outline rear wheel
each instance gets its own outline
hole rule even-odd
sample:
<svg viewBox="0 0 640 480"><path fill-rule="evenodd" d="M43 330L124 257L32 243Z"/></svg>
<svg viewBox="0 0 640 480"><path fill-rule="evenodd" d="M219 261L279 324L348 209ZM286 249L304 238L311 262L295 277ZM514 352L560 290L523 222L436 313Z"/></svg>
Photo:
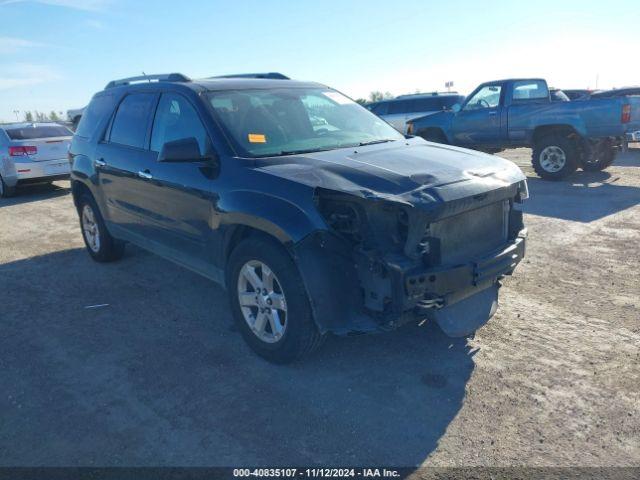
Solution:
<svg viewBox="0 0 640 480"><path fill-rule="evenodd" d="M315 325L309 299L296 265L283 247L273 240L263 237L251 237L242 241L233 251L229 259L227 269L227 288L235 321L245 340L256 353L267 360L276 363L289 363L309 354L319 346L323 338Z"/></svg>
<svg viewBox="0 0 640 480"><path fill-rule="evenodd" d="M607 147L601 149L597 152L590 158L585 158L582 163L583 170L588 171L600 171L605 169L611 165L614 161L617 153L616 149L612 147Z"/></svg>
<svg viewBox="0 0 640 480"><path fill-rule="evenodd" d="M101 214L92 196L85 194L80 199L78 207L81 228L84 240L87 250L93 259L99 262L109 262L119 260L124 254L125 246L124 242L113 238L107 230Z"/></svg>
<svg viewBox="0 0 640 480"><path fill-rule="evenodd" d="M10 187L5 183L3 178L0 175L0 198L8 198L14 195L15 193L15 187Z"/></svg>
<svg viewBox="0 0 640 480"><path fill-rule="evenodd" d="M534 146L532 156L532 164L534 169L539 176L545 179L554 180L559 180L565 178L576 170L578 166L578 150L576 144L570 139L566 137L558 135L548 135L537 141Z"/></svg>

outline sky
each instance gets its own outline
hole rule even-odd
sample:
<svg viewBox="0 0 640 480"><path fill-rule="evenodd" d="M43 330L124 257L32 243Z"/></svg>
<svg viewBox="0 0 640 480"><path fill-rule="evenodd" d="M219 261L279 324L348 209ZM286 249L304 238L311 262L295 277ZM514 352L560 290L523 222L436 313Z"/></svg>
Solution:
<svg viewBox="0 0 640 480"><path fill-rule="evenodd" d="M180 72L194 78L231 73L277 71L296 79L317 81L331 86L354 98L365 97L373 90L387 91L395 95L420 91L444 90L445 81L454 81L454 89L466 94L481 82L501 78L531 76L547 78L551 86L563 88L605 88L640 84L640 9L634 0L588 1L491 1L463 0L402 2L385 0L172 0L0 0L0 120L15 120L14 109L22 120L25 110L60 111L85 106L93 94L111 80L146 73Z"/></svg>

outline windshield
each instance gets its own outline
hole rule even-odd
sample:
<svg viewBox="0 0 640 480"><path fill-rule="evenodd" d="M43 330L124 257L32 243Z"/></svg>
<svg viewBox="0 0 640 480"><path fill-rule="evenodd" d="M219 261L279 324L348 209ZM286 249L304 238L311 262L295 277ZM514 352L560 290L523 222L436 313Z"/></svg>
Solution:
<svg viewBox="0 0 640 480"><path fill-rule="evenodd" d="M71 136L74 134L69 129L63 126L57 125L37 126L36 125L18 128L7 128L6 131L11 140L29 140L36 139L58 137Z"/></svg>
<svg viewBox="0 0 640 480"><path fill-rule="evenodd" d="M339 93L332 90L320 88L278 88L266 90L244 90L211 92L208 97L218 121L243 156L258 157L301 153L364 145L404 139L402 135L382 120L361 106Z"/></svg>

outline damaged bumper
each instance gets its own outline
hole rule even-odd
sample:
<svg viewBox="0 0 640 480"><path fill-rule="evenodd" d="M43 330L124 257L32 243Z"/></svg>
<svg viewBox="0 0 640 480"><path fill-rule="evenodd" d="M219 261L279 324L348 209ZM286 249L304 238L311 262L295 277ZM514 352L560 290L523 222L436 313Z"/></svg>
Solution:
<svg viewBox="0 0 640 480"><path fill-rule="evenodd" d="M510 275L525 255L526 229L522 228L508 243L498 250L463 263L432 267L417 265L406 257L389 258L384 262L372 262L365 258L354 258L349 245L329 232L317 232L295 246L295 254L298 265L308 290L317 323L322 332L330 331L337 334L355 334L391 330L405 323L429 318L437 321L446 334L453 336L466 335L478 328L492 316L497 306L498 279Z"/></svg>

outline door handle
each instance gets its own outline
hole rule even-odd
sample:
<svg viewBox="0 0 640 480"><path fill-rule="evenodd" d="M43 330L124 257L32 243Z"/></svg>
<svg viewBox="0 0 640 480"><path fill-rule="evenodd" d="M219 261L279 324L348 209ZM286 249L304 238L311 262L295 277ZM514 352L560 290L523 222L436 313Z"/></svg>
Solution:
<svg viewBox="0 0 640 480"><path fill-rule="evenodd" d="M497 111L490 111L489 114L491 116L495 116L497 115Z"/></svg>
<svg viewBox="0 0 640 480"><path fill-rule="evenodd" d="M101 159L95 160L95 166L98 167L105 167L107 164L102 158Z"/></svg>
<svg viewBox="0 0 640 480"><path fill-rule="evenodd" d="M139 171L138 174L139 177L145 179L153 179L153 177L149 170L145 170L143 171Z"/></svg>

